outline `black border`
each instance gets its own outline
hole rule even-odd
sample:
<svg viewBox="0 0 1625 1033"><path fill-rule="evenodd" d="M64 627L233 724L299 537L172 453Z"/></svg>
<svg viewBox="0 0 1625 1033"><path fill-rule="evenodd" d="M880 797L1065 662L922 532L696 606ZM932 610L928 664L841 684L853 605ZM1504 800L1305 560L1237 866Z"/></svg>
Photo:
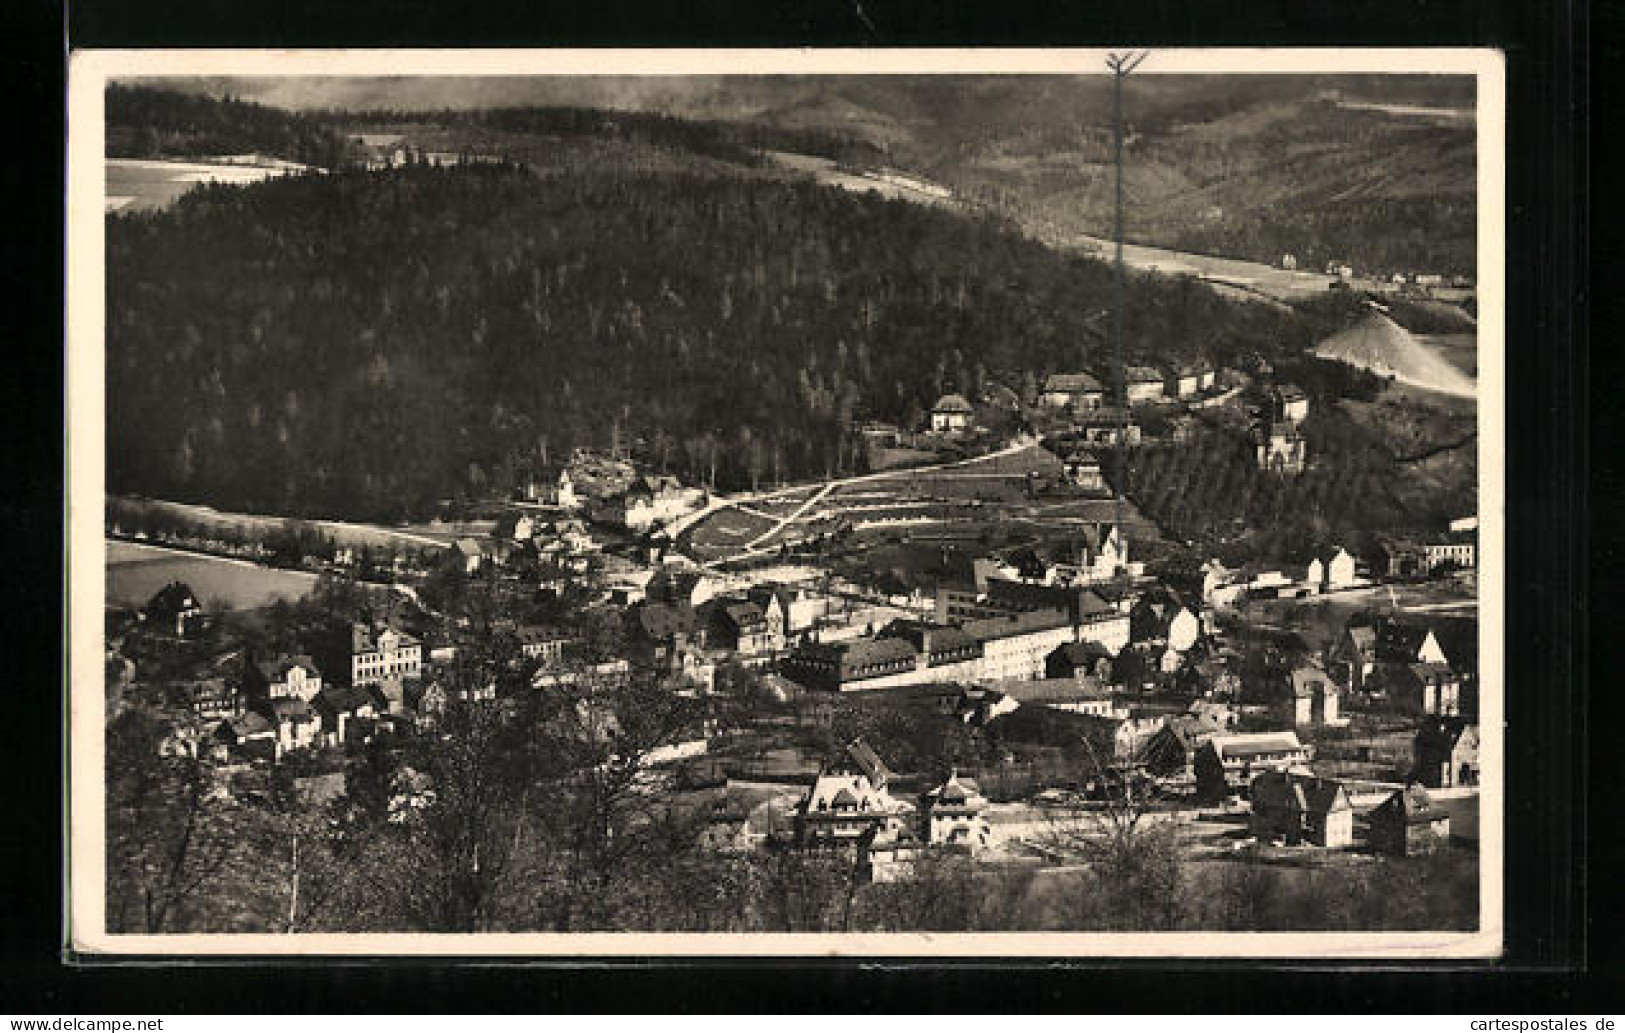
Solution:
<svg viewBox="0 0 1625 1033"><path fill-rule="evenodd" d="M1276 0L909 4L872 0L704 0L698 3L444 3L433 0L144 0L80 0L66 11L24 0L0 11L5 97L35 118L5 173L10 206L5 269L16 340L8 414L22 421L9 438L2 516L24 546L9 572L8 637L27 671L14 670L4 737L8 820L0 835L0 1008L9 1013L64 1012L574 1010L949 1011L1554 1011L1572 1014L1601 1000L1601 983L1575 977L1584 951L1587 787L1617 805L1617 776L1588 783L1585 766L1585 436L1584 272L1586 12L1555 0ZM1101 45L1490 46L1505 49L1508 63L1508 383L1517 386L1509 407L1508 722L1521 733L1508 739L1508 955L1499 965L1392 965L1347 972L1294 964L1117 962L1076 971L1031 962L901 964L750 959L730 961L518 968L486 962L355 963L75 968L62 965L60 802L45 772L60 770L61 597L62 543L61 277L65 38L77 46L786 46ZM1590 962L1605 973L1615 937L1594 940Z"/></svg>

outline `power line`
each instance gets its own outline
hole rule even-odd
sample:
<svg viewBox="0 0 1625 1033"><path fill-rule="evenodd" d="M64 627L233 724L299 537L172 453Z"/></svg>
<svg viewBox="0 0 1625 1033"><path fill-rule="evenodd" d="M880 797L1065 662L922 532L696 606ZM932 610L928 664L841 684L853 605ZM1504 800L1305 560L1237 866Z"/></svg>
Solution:
<svg viewBox="0 0 1625 1033"><path fill-rule="evenodd" d="M1123 163L1124 141L1122 108L1123 80L1142 63L1149 51L1108 54L1106 63L1114 77L1113 112L1115 169L1114 272L1114 298L1112 328L1118 408L1118 435L1116 443L1119 466L1115 495L1115 525L1120 544L1126 541L1123 519L1124 486L1127 478L1128 462L1126 437L1129 407L1127 392L1123 337L1124 279L1124 226Z"/></svg>

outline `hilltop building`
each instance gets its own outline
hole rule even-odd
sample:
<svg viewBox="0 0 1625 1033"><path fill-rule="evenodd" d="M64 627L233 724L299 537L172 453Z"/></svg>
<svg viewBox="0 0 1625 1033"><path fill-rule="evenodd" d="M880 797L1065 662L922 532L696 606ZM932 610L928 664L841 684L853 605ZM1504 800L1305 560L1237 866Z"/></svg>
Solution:
<svg viewBox="0 0 1625 1033"><path fill-rule="evenodd" d="M1076 430L1086 445L1098 447L1111 447L1121 444L1128 448L1139 445L1142 439L1142 428L1121 409L1113 407L1103 407L1086 411L1078 417L1075 424Z"/></svg>
<svg viewBox="0 0 1625 1033"><path fill-rule="evenodd" d="M1104 404L1105 394L1103 384L1089 372L1075 373L1058 373L1050 375L1044 383L1040 397L1040 404L1049 408L1064 408L1076 411L1098 409Z"/></svg>
<svg viewBox="0 0 1625 1033"><path fill-rule="evenodd" d="M1165 399L1165 375L1154 367L1131 365L1124 372L1125 388L1129 404L1156 402Z"/></svg>
<svg viewBox="0 0 1625 1033"><path fill-rule="evenodd" d="M970 428L974 410L970 403L960 394L948 394L941 397L933 406L930 413L930 427L933 432L953 435L964 432Z"/></svg>
<svg viewBox="0 0 1625 1033"><path fill-rule="evenodd" d="M1303 473L1307 465L1308 455L1307 442L1295 423L1285 422L1273 422L1260 428L1256 454L1259 469L1279 475L1298 475Z"/></svg>

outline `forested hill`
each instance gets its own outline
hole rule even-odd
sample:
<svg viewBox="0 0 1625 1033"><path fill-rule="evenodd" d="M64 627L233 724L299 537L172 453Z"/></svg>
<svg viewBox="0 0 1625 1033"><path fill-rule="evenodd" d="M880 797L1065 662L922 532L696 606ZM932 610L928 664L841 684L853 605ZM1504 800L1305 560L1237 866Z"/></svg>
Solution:
<svg viewBox="0 0 1625 1033"><path fill-rule="evenodd" d="M111 84L105 94L106 156L121 158L191 158L254 153L325 168L334 168L347 159L349 146L345 137L318 117L231 98L219 99L149 87Z"/></svg>
<svg viewBox="0 0 1625 1033"><path fill-rule="evenodd" d="M754 471L804 477L853 467L843 427L853 416L912 422L944 390L975 394L992 379L1020 388L1051 371L1102 359L1095 321L1111 298L1108 266L1060 256L993 221L796 182L613 172L540 176L510 165L288 176L247 187L203 186L165 213L108 219L108 466L111 490L202 501L232 508L376 519L422 514L439 498L504 488L547 451L557 458L567 446L644 439L651 454L692 480L715 463L719 487L738 486ZM1152 359L1247 350L1300 351L1324 328L1268 307L1225 300L1193 282L1144 279L1130 285L1125 327L1133 354Z"/></svg>

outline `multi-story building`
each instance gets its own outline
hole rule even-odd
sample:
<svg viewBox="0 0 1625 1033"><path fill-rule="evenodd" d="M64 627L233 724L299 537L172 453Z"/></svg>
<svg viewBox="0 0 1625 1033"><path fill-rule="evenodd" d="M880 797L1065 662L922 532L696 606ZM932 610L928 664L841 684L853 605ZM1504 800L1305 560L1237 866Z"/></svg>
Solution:
<svg viewBox="0 0 1625 1033"><path fill-rule="evenodd" d="M415 679L422 675L422 644L418 639L387 625L377 627L357 622L350 628L349 657L350 682L354 687L380 683L387 678Z"/></svg>

